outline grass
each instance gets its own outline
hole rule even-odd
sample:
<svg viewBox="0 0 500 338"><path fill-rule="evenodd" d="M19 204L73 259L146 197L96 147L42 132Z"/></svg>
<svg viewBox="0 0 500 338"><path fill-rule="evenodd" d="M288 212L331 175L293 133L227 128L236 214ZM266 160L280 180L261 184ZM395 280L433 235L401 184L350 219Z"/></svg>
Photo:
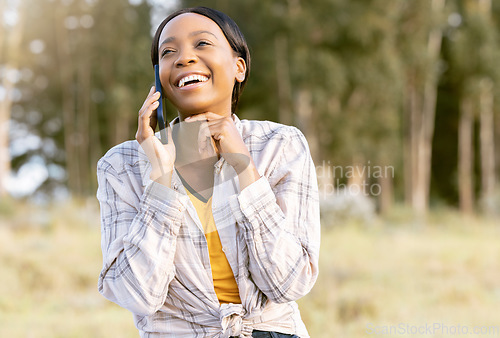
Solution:
<svg viewBox="0 0 500 338"><path fill-rule="evenodd" d="M498 221L491 220L465 219L455 213L439 212L431 215L427 225L400 224L379 220L365 226L347 224L323 232L320 277L312 292L299 302L303 313L303 319L308 325L312 337L367 337L375 331L382 333L386 327L394 327L392 334L379 336L402 336L407 332L425 325L435 328L433 337L451 336L451 327L466 326L466 330L473 330L473 326L496 326L496 331L481 336L500 336L500 322L498 318L498 308L500 304L500 272L498 265L500 254ZM421 331L421 336L428 335L429 331Z"/></svg>
<svg viewBox="0 0 500 338"><path fill-rule="evenodd" d="M138 337L131 314L103 298L97 291L97 277L101 269L100 234L97 204L69 204L57 207L43 208L17 203L15 214L0 220L0 293L0 337Z"/></svg>
<svg viewBox="0 0 500 338"><path fill-rule="evenodd" d="M500 321L497 316L500 300L500 246L498 240L500 229L498 220L466 218L452 211L441 210L430 215L426 223L414 224L396 210L393 214L366 224L343 224L330 227L324 221L323 228L319 279L311 293L299 301L302 316L312 337L366 337L371 335L394 337L409 335L413 331L427 327L425 334L415 334L410 336L442 337L453 336L460 324L460 330L472 330L474 326L488 326L490 331L473 337L489 337L500 336ZM138 337L131 314L103 298L97 291L97 277L101 268L100 235L97 203L93 201L45 207L37 207L19 202L0 202L0 337Z"/></svg>

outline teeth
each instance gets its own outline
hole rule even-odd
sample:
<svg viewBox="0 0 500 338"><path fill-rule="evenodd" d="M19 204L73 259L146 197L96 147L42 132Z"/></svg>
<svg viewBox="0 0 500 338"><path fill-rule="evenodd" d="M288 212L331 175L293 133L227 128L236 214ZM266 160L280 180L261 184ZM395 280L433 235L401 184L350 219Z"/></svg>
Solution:
<svg viewBox="0 0 500 338"><path fill-rule="evenodd" d="M190 81L197 80L201 82L204 82L208 80L208 77L201 75L190 75L181 79L178 84L178 87L183 87L185 83Z"/></svg>

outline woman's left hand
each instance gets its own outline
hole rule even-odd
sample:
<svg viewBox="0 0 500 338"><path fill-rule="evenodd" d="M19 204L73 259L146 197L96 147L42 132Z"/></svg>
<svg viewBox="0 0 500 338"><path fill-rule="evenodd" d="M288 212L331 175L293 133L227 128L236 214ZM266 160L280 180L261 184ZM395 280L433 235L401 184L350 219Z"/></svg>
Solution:
<svg viewBox="0 0 500 338"><path fill-rule="evenodd" d="M217 152L225 159L227 163L231 165L239 176L244 175L244 180L250 183L258 179L259 175L246 145L237 129L231 116L225 117L219 115L211 112L207 112L186 118L184 122L189 123L196 121L207 122L201 124L198 140L200 151L207 151L207 149L212 148L214 143Z"/></svg>

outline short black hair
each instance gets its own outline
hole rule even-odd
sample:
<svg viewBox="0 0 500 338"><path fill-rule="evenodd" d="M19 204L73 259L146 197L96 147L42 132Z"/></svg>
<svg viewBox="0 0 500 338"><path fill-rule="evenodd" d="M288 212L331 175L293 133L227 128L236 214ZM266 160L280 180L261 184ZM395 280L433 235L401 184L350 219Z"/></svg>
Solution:
<svg viewBox="0 0 500 338"><path fill-rule="evenodd" d="M182 14L189 13L193 13L205 16L215 22L221 29L234 52L246 62L246 68L245 79L241 82L235 81L232 94L232 103L231 108L233 113L236 111L237 105L241 94L249 76L250 70L250 62L251 62L249 49L246 41L242 33L236 23L227 15L217 10L206 7L200 6L198 7L184 8L171 13L168 17L163 20L157 29L152 41L151 54L151 59L153 67L159 63L158 46L161 33L166 24L174 18Z"/></svg>

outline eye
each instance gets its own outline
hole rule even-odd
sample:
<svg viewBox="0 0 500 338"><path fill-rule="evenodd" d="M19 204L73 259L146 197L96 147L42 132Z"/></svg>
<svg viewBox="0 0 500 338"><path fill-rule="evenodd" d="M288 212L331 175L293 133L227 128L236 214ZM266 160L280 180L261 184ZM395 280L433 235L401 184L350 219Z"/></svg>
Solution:
<svg viewBox="0 0 500 338"><path fill-rule="evenodd" d="M197 42L196 46L199 47L208 46L212 44L208 41L204 40L199 40L201 41Z"/></svg>
<svg viewBox="0 0 500 338"><path fill-rule="evenodd" d="M164 49L161 53L161 57L163 57L174 52L174 50L170 49Z"/></svg>

